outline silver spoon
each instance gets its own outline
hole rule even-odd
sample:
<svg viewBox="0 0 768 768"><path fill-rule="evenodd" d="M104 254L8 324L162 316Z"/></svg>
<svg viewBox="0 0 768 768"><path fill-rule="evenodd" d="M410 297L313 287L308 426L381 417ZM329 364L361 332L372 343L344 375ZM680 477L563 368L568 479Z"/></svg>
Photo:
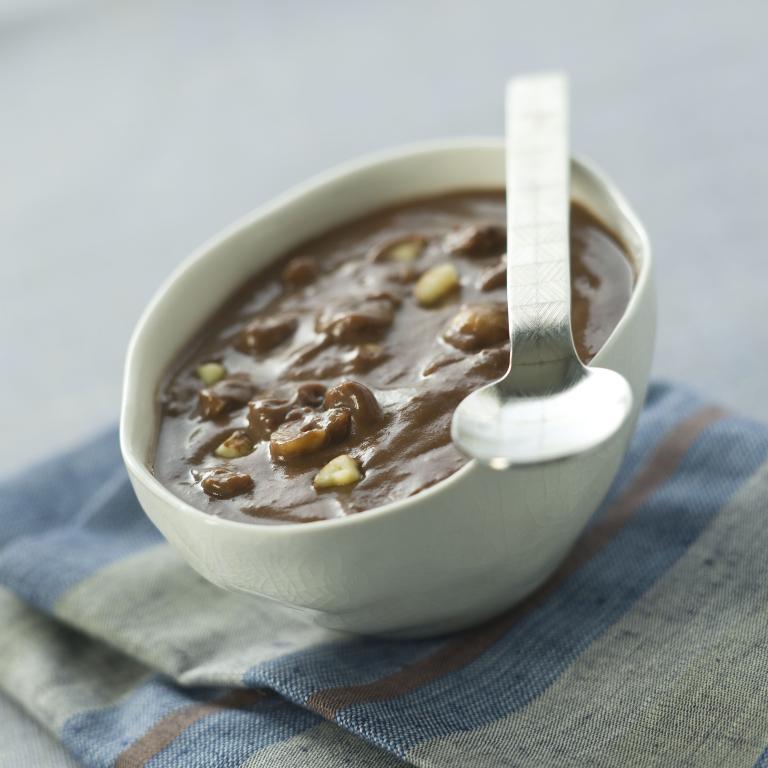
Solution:
<svg viewBox="0 0 768 768"><path fill-rule="evenodd" d="M572 339L570 309L569 217L570 197L567 78L560 74L545 74L513 78L507 85L506 112L507 251L507 286L512 362L504 378L468 395L457 407L452 420L452 440L462 452L496 469L541 463L570 457L596 448L610 439L627 419L632 405L632 394L626 379L611 370L585 367L578 357Z"/></svg>

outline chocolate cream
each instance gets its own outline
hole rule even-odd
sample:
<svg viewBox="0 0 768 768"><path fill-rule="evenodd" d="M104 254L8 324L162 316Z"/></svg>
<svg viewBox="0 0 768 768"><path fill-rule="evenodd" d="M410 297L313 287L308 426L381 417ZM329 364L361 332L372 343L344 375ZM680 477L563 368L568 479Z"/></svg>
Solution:
<svg viewBox="0 0 768 768"><path fill-rule="evenodd" d="M454 407L471 391L505 374L509 359L505 277L505 203L502 191L468 191L412 201L366 215L301 244L245 283L204 326L182 352L159 392L161 416L154 465L155 476L178 496L204 512L236 520L305 522L350 515L413 495L452 474L468 461L450 442L450 423ZM624 246L589 211L574 203L570 217L573 334L579 356L587 363L605 342L625 310L633 288L634 272Z"/></svg>

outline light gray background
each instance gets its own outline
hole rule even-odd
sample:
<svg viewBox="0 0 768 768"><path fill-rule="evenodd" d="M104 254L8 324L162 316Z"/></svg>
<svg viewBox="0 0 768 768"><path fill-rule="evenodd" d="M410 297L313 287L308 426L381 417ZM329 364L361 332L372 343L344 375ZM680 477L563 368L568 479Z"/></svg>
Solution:
<svg viewBox="0 0 768 768"><path fill-rule="evenodd" d="M659 265L660 325L655 375L679 380L747 413L768 418L765 394L768 286L768 156L764 148L768 135L768 2L634 2L418 2L307 1L257 2L0 0L0 362L0 472L6 472L116 420L124 348L136 317L161 280L194 246L249 209L310 174L369 150L439 136L501 133L502 87L507 75L525 69L564 67L573 75L573 146L606 168L638 209L652 236Z"/></svg>

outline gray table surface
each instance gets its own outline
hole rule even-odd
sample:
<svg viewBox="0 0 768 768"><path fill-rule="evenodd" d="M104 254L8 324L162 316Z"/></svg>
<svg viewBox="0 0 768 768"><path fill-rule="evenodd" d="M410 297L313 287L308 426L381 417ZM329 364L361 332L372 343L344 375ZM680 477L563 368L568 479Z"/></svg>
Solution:
<svg viewBox="0 0 768 768"><path fill-rule="evenodd" d="M0 474L10 471L116 420L124 351L132 325L159 282L194 246L242 213L317 171L366 151L432 137L502 133L502 83L514 71L563 67L573 75L573 146L608 170L637 208L651 233L659 265L660 327L654 375L682 381L744 412L766 419L768 260L765 220L768 209L768 155L765 150L768 4L761 2L514 2L342 2L209 2L0 0L0 307L1 325Z"/></svg>

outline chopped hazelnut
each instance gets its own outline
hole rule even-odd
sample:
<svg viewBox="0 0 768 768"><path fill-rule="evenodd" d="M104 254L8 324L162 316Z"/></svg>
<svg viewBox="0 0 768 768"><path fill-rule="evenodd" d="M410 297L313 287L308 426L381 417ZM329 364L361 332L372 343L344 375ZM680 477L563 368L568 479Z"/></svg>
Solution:
<svg viewBox="0 0 768 768"><path fill-rule="evenodd" d="M418 302L424 306L433 305L459 287L459 275L454 264L447 263L435 266L425 272L414 285L414 294Z"/></svg>
<svg viewBox="0 0 768 768"><path fill-rule="evenodd" d="M199 365L196 372L198 376L206 386L210 386L214 384L225 377L227 372L223 365L217 362L210 362Z"/></svg>
<svg viewBox="0 0 768 768"><path fill-rule="evenodd" d="M449 253L471 256L485 256L502 252L506 246L506 229L501 226L489 224L482 225L471 225L450 233L444 238L444 249Z"/></svg>
<svg viewBox="0 0 768 768"><path fill-rule="evenodd" d="M352 342L372 333L378 333L388 328L393 322L396 303L389 297L380 296L354 301L348 301L327 308L321 312L316 322L316 331L326 333L337 341Z"/></svg>
<svg viewBox="0 0 768 768"><path fill-rule="evenodd" d="M276 315L278 316L262 317L256 318L249 323L242 332L238 345L243 351L259 353L269 351L293 335L298 325L297 317L290 315Z"/></svg>
<svg viewBox="0 0 768 768"><path fill-rule="evenodd" d="M412 235L385 243L374 250L372 256L374 261L390 261L402 263L410 263L416 260L422 253L426 246L426 239L418 235Z"/></svg>
<svg viewBox="0 0 768 768"><path fill-rule="evenodd" d="M396 283L404 285L413 283L419 278L421 271L410 264L402 264L402 263L393 267L387 276L387 280Z"/></svg>
<svg viewBox="0 0 768 768"><path fill-rule="evenodd" d="M508 340L506 343L496 346L487 348L480 351L474 356L473 363L473 371L489 380L497 379L509 368L510 360L510 344Z"/></svg>
<svg viewBox="0 0 768 768"><path fill-rule="evenodd" d="M327 389L322 383L316 382L308 382L297 387L296 400L303 405L316 408L322 405Z"/></svg>
<svg viewBox="0 0 768 768"><path fill-rule="evenodd" d="M200 416L204 419L214 419L236 408L244 406L251 398L254 388L251 382L246 378L233 376L221 380L212 386L200 391L198 396Z"/></svg>
<svg viewBox="0 0 768 768"><path fill-rule="evenodd" d="M253 479L247 474L233 471L226 467L217 467L203 474L201 485L206 494L215 498L226 499L246 493L254 487Z"/></svg>
<svg viewBox="0 0 768 768"><path fill-rule="evenodd" d="M253 444L247 434L240 430L236 430L215 449L214 453L219 457L229 459L241 457L251 453L253 449Z"/></svg>
<svg viewBox="0 0 768 768"><path fill-rule="evenodd" d="M478 283L478 287L483 291L489 291L506 286L506 257L503 255L498 264L485 270L480 276Z"/></svg>
<svg viewBox="0 0 768 768"><path fill-rule="evenodd" d="M343 406L349 410L355 425L359 428L373 425L381 421L383 414L375 396L369 388L359 382L347 380L329 389L325 396L324 407L328 409Z"/></svg>
<svg viewBox="0 0 768 768"><path fill-rule="evenodd" d="M453 346L464 351L475 351L509 340L508 313L506 305L499 303L492 304L464 305L452 319L442 337Z"/></svg>
<svg viewBox="0 0 768 768"><path fill-rule="evenodd" d="M345 372L356 372L360 373L367 372L381 363L389 357L381 345L373 343L366 343L357 347L346 360L344 368Z"/></svg>
<svg viewBox="0 0 768 768"><path fill-rule="evenodd" d="M304 286L314 281L319 273L319 268L314 258L303 256L293 258L289 261L283 270L282 275L283 282L288 285L295 286Z"/></svg>
<svg viewBox="0 0 768 768"><path fill-rule="evenodd" d="M421 373L422 377L429 377L439 370L455 363L463 359L463 356L455 354L441 354L436 357L426 364Z"/></svg>
<svg viewBox="0 0 768 768"><path fill-rule="evenodd" d="M285 422L300 420L306 420L315 415L313 409L307 406L295 405L289 410L284 419Z"/></svg>
<svg viewBox="0 0 768 768"><path fill-rule="evenodd" d="M286 460L315 452L326 446L341 441L350 431L350 412L345 408L334 408L321 414L309 412L305 414L300 408L296 418L290 412L281 426L273 432L270 438L270 451L273 459Z"/></svg>
<svg viewBox="0 0 768 768"><path fill-rule="evenodd" d="M348 455L341 455L328 462L318 473L314 479L314 485L318 488L322 489L350 485L359 481L362 477L358 464L354 458Z"/></svg>
<svg viewBox="0 0 768 768"><path fill-rule="evenodd" d="M250 402L248 406L249 434L254 441L260 441L268 439L272 433L283 423L287 414L295 406L291 400L273 397L260 399Z"/></svg>
<svg viewBox="0 0 768 768"><path fill-rule="evenodd" d="M402 298L391 291L387 290L381 290L366 294L366 301L385 301L390 302L393 307L398 309L402 304Z"/></svg>

